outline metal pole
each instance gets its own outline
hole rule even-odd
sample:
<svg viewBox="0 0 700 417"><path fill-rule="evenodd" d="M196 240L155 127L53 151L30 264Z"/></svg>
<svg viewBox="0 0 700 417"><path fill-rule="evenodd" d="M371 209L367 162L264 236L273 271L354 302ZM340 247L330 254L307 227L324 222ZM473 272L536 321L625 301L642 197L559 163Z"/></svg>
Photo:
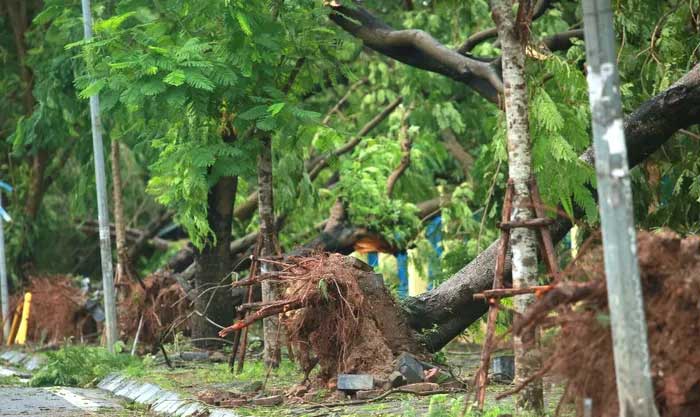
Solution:
<svg viewBox="0 0 700 417"><path fill-rule="evenodd" d="M615 367L620 416L631 417L657 417L651 378L646 324L636 251L636 234L634 226L632 199L619 86L619 77L617 72L615 38L610 0L583 0L585 42L587 55L589 94L592 116L597 184L600 207L608 298L611 321Z"/></svg>
<svg viewBox="0 0 700 417"><path fill-rule="evenodd" d="M10 338L10 330L11 322L10 315L9 298L8 281L6 267L6 263L4 239L4 233L3 224L4 220L0 217L0 304L2 309L3 331L3 340L6 341ZM2 207L2 193L0 190L0 207Z"/></svg>
<svg viewBox="0 0 700 417"><path fill-rule="evenodd" d="M104 300L106 340L108 350L113 353L115 344L118 339L115 293L113 278L112 259L108 210L105 174L101 119L100 114L99 98L96 93L90 97L90 108L97 195L100 246ZM82 0L82 10L84 22L84 38L89 41L92 37L92 26L90 0Z"/></svg>

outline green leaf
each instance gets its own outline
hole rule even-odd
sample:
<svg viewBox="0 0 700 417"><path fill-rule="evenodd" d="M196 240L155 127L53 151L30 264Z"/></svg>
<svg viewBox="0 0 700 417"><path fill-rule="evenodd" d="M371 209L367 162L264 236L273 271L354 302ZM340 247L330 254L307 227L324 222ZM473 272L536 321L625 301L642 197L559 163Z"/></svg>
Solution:
<svg viewBox="0 0 700 417"><path fill-rule="evenodd" d="M235 12L235 16L240 26L243 31L247 36L251 36L253 33L250 26L248 19L246 15L240 12Z"/></svg>
<svg viewBox="0 0 700 417"><path fill-rule="evenodd" d="M181 70L175 70L168 74L163 80L165 83L176 86L179 86L183 84L185 80L185 75L183 71Z"/></svg>
<svg viewBox="0 0 700 417"><path fill-rule="evenodd" d="M185 73L185 79L187 83L193 87L203 90L208 91L213 91L216 85L207 77L198 70L189 69Z"/></svg>
<svg viewBox="0 0 700 417"><path fill-rule="evenodd" d="M280 103L277 103L273 104L268 107L268 112L273 116L277 115L285 106L287 104L283 102Z"/></svg>
<svg viewBox="0 0 700 417"><path fill-rule="evenodd" d="M101 79L94 82L89 85L79 93L79 96L84 99L88 98L99 93L101 89L105 86L105 81Z"/></svg>
<svg viewBox="0 0 700 417"><path fill-rule="evenodd" d="M120 27L127 19L135 14L133 11L118 15L105 20L101 20L95 23L94 28L95 32L98 33L104 31L114 31Z"/></svg>
<svg viewBox="0 0 700 417"><path fill-rule="evenodd" d="M243 120L254 120L266 115L268 111L266 106L259 105L261 106L255 106L242 113L237 116Z"/></svg>

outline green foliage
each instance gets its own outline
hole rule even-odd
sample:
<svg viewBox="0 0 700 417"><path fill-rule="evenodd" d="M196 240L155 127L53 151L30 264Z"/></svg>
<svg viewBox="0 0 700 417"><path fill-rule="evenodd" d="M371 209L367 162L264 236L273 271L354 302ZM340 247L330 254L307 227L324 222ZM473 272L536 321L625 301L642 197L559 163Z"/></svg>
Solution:
<svg viewBox="0 0 700 417"><path fill-rule="evenodd" d="M95 39L83 42L81 10L78 1L46 0L39 6L27 2L31 24L24 36L27 54L20 57L9 15L0 13L0 92L0 174L16 188L4 201L14 220L6 229L11 272L16 277L26 264L33 264L37 271L95 274L94 235L78 233L74 224L96 217L87 97L99 93L106 142L121 142L125 201L129 227L144 229L167 207L198 248L213 242L207 202L212 186L223 176L238 176L237 207L256 189L256 164L260 136L269 135L273 141L275 210L286 218L280 241L284 249L309 241L337 198L343 201L352 224L379 233L399 248L416 248L412 262L422 271L433 270L436 285L467 264L496 237L508 168L503 112L462 84L367 51L363 44L331 23L322 0L300 0L295 2L162 0L93 1ZM533 165L545 203L568 214L583 212L586 222L596 226L597 211L590 187L595 185L594 173L577 157L591 142L583 43L579 41L567 51L548 52L527 61ZM671 2L659 0L616 0L614 4L624 107L627 112L670 85L697 61L698 39L694 25L698 0ZM700 147L697 126L678 134L642 168L634 171L635 217L642 228L670 227L685 234L700 231ZM404 10L402 3L367 0L364 4L392 26L424 29L447 46L457 48L471 35L494 25L487 0L414 3L414 10ZM365 136L354 150L334 160L313 182L305 170L305 161L341 147L390 102L400 96L413 110L408 120L413 141L410 166L400 178L390 199L386 194L386 180L399 163L402 107ZM532 25L533 45L545 37L581 24L580 1L557 1ZM417 203L442 195L444 253L439 259L424 236L425 225L417 215ZM35 163L46 154L38 215L33 219L26 211L26 202L35 197ZM473 162L465 171L442 139L443 129L450 129ZM492 58L500 53L493 37L470 51L476 57ZM144 272L155 270L167 259L167 252L139 259ZM256 217L234 223L235 238L258 229ZM348 92L349 86L365 78L367 82L351 92L337 111L322 118ZM23 61L32 77L31 84L24 79ZM300 69L293 83L288 82L300 62Z"/></svg>
<svg viewBox="0 0 700 417"><path fill-rule="evenodd" d="M56 351L47 351L47 362L30 380L30 386L87 386L92 385L110 373L130 367L139 367L141 359L123 353L111 354L105 348L73 345L67 345Z"/></svg>

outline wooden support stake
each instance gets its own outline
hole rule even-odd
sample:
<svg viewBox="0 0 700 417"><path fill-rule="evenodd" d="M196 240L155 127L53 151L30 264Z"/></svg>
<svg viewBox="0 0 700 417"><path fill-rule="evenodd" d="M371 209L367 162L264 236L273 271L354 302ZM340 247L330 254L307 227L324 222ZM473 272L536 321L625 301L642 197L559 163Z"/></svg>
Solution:
<svg viewBox="0 0 700 417"><path fill-rule="evenodd" d="M478 408L482 411L485 401L486 387L488 383L488 372L490 364L490 358L495 332L495 325L498 313L498 303L491 303L488 311L486 335L484 345L482 349L480 367L475 376L475 386L477 390L477 399ZM502 288L506 257L510 235L510 229L502 229L501 236L499 242L498 252L494 276L493 290ZM512 209L512 200L514 191L513 182L509 179L507 185L501 223L505 224L510 220Z"/></svg>
<svg viewBox="0 0 700 417"><path fill-rule="evenodd" d="M517 295L533 293L543 293L548 291L552 289L552 285L544 285L542 286L535 286L524 288L506 288L487 290L481 293L474 294L473 297L476 300L487 300L493 298L504 298L513 296Z"/></svg>
<svg viewBox="0 0 700 417"><path fill-rule="evenodd" d="M545 261L550 273L554 279L554 282L558 282L560 277L558 264L550 231L548 227L540 227L540 238L543 246L542 257ZM530 195L534 207L535 213L538 218L545 218L545 213L539 191L536 181L533 178L530 182Z"/></svg>

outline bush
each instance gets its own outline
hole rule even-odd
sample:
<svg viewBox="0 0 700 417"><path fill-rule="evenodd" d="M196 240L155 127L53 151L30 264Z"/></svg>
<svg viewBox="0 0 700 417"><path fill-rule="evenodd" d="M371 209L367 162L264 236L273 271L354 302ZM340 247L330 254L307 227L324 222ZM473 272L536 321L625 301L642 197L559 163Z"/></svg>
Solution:
<svg viewBox="0 0 700 417"><path fill-rule="evenodd" d="M139 358L123 354L111 354L105 348L82 346L66 346L57 351L47 353L48 359L46 365L35 374L30 381L30 386L50 386L54 385L71 386L86 386L94 384L111 372L131 367L139 366L141 362Z"/></svg>

